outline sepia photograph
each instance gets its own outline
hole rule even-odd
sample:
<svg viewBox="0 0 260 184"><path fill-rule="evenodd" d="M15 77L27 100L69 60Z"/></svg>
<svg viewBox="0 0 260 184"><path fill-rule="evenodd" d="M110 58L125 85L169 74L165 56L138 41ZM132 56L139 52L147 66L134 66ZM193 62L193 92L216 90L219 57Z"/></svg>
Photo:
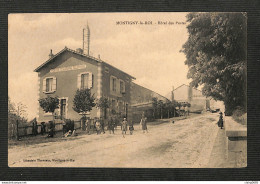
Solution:
<svg viewBox="0 0 260 184"><path fill-rule="evenodd" d="M9 13L8 18L8 167L69 167L114 168L247 168L247 12L157 12L129 13L121 13Z"/></svg>

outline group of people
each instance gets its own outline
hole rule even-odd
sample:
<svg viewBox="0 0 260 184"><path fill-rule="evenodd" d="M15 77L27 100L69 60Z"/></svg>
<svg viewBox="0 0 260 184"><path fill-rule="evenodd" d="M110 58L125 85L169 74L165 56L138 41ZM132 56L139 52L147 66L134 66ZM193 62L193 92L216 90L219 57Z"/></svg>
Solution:
<svg viewBox="0 0 260 184"><path fill-rule="evenodd" d="M185 105L181 106L178 110L178 112L179 116L185 116L187 118L188 115L189 117L189 106L188 105Z"/></svg>
<svg viewBox="0 0 260 184"><path fill-rule="evenodd" d="M86 130L89 135L92 128L92 131L96 131L96 133L97 135L103 133L104 135L105 131L105 124L103 119L101 118L95 118L93 123L88 119L86 119ZM132 121L128 122L126 118L123 118L123 119L121 123L121 129L123 137L125 137L126 134L129 129L130 136L131 135L133 135L134 127L134 125ZM115 128L116 130L117 124L116 119L112 117L110 117L107 122L107 132L108 130L111 135L111 133L114 134ZM147 118L144 116L142 116L140 123L140 124L144 134L146 131L148 134L147 123Z"/></svg>

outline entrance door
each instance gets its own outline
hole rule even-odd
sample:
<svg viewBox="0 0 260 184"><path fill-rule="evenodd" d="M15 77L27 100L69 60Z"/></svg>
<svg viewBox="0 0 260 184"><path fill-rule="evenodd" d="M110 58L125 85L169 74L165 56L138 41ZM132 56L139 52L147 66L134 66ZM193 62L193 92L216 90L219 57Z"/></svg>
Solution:
<svg viewBox="0 0 260 184"><path fill-rule="evenodd" d="M60 109L61 107L60 111L61 115L60 113L61 116L61 120L62 119L66 118L66 99L61 99L61 100L60 104L61 102Z"/></svg>

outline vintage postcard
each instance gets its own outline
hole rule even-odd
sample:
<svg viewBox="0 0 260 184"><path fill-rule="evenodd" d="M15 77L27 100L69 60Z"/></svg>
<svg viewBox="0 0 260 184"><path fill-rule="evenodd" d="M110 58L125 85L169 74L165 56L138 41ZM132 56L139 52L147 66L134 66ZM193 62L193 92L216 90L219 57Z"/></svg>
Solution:
<svg viewBox="0 0 260 184"><path fill-rule="evenodd" d="M105 167L128 168L234 168L247 166L247 120L246 93L247 13L227 13L151 12L149 13L31 13L9 14L8 20L8 167Z"/></svg>

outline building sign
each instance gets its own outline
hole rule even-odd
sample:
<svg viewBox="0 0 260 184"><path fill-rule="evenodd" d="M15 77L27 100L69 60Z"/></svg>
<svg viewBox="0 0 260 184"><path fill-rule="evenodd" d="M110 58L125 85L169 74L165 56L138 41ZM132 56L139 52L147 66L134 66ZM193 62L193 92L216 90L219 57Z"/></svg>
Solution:
<svg viewBox="0 0 260 184"><path fill-rule="evenodd" d="M65 67L52 69L51 68L50 73L59 72L68 71L82 69L86 68L86 65L77 65L73 66Z"/></svg>

